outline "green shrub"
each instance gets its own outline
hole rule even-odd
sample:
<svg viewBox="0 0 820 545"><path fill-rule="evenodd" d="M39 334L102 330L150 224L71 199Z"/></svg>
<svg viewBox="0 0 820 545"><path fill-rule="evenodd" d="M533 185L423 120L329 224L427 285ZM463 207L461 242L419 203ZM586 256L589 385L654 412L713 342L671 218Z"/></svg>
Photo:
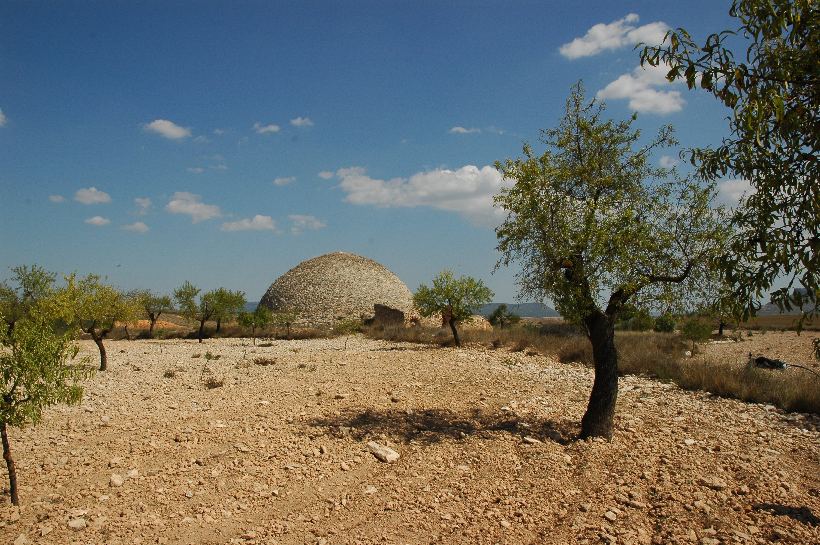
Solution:
<svg viewBox="0 0 820 545"><path fill-rule="evenodd" d="M658 317L655 321L654 327L654 331L659 332L664 332L669 333L674 332L676 324L675 320L670 314L666 313Z"/></svg>

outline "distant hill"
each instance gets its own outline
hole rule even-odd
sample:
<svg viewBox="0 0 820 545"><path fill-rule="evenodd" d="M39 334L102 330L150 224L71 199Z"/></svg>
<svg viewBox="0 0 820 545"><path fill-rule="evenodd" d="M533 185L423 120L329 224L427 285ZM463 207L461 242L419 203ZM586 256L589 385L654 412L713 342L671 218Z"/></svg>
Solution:
<svg viewBox="0 0 820 545"><path fill-rule="evenodd" d="M558 312L552 308L542 303L522 303L518 304L510 303L490 303L481 307L478 313L486 317L488 316L502 304L506 304L510 312L522 317L533 318L556 317L561 316Z"/></svg>
<svg viewBox="0 0 820 545"><path fill-rule="evenodd" d="M247 302L245 305L244 310L248 312L254 312L256 309L259 303L257 302Z"/></svg>
<svg viewBox="0 0 820 545"><path fill-rule="evenodd" d="M781 312L777 305L770 302L762 306L758 313L759 316L769 316L782 314L785 315L797 315L801 314L801 310L797 308L794 308L790 311ZM803 305L803 311L809 312L813 307L813 303L807 303ZM802 288L796 288L794 292L801 292L805 294L806 290Z"/></svg>

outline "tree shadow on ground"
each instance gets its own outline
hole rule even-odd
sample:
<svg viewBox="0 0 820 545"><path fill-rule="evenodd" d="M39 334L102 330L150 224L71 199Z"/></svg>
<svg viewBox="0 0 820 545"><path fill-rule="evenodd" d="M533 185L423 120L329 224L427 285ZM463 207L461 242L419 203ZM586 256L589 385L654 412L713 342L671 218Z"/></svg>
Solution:
<svg viewBox="0 0 820 545"><path fill-rule="evenodd" d="M431 409L411 412L396 410L360 410L350 409L336 416L319 417L308 422L310 426L324 428L328 434L338 437L349 435L359 441L371 436L383 434L405 442L411 441L429 444L436 443L446 439L460 440L471 436L490 437L493 432L503 432L522 437L531 437L544 442L550 441L565 445L575 441L578 435L577 423L548 421L528 422L513 416L484 414L479 408L464 414L442 409Z"/></svg>
<svg viewBox="0 0 820 545"><path fill-rule="evenodd" d="M760 503L753 506L754 510L765 511L778 516L785 516L802 523L812 526L816 526L820 525L820 518L813 514L811 510L806 506L796 507L779 504L767 503Z"/></svg>

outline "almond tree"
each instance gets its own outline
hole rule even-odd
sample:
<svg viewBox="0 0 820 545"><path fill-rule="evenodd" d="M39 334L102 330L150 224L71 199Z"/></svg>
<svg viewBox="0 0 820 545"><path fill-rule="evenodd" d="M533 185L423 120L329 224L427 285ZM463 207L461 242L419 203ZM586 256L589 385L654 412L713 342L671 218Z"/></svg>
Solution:
<svg viewBox="0 0 820 545"><path fill-rule="evenodd" d="M55 297L63 310L66 321L79 327L81 331L91 336L99 351L100 357L100 371L106 371L108 366L107 353L103 341L113 329L117 322L127 322L134 319L139 311L133 299L114 287L103 283L98 275L91 274L79 279L73 273L65 278L66 285L58 291Z"/></svg>
<svg viewBox="0 0 820 545"><path fill-rule="evenodd" d="M52 293L55 278L54 274L37 265L27 266L23 265L11 268L13 274L11 280L0 283L0 313L4 316L3 321L7 329L7 333L11 335L17 321L27 316L31 309L38 301Z"/></svg>
<svg viewBox="0 0 820 545"><path fill-rule="evenodd" d="M223 320L228 321L243 311L247 302L244 291L233 291L220 287L213 291L213 296L215 308L213 317L216 321L216 332L221 331L221 325Z"/></svg>
<svg viewBox="0 0 820 545"><path fill-rule="evenodd" d="M730 239L730 250L721 261L722 274L732 287L732 299L744 305L744 318L759 308L761 298L776 284L783 285L772 293L772 300L782 309L800 308L804 318L820 310L820 236L820 91L820 4L815 0L733 0L728 11L737 26L710 34L699 42L682 27L669 32L662 46L646 47L640 53L641 65L666 66L669 81L684 80L690 89L701 88L727 107L727 135L718 146L690 150L689 158L703 179L716 180L730 176L747 180L752 187L731 217L737 233Z"/></svg>
<svg viewBox="0 0 820 545"><path fill-rule="evenodd" d="M250 328L251 330L254 347L256 344L256 330L264 327L271 323L272 319L271 311L265 305L259 305L252 313L248 312L241 312L238 316L238 321L242 327Z"/></svg>
<svg viewBox="0 0 820 545"><path fill-rule="evenodd" d="M149 319L148 338L153 338L153 332L157 321L162 313L173 310L171 299L168 295L157 295L149 290L135 290L129 294L136 300L141 312Z"/></svg>
<svg viewBox="0 0 820 545"><path fill-rule="evenodd" d="M457 324L475 314L482 305L489 303L494 295L492 291L484 285L483 281L467 276L455 278L452 271L444 270L435 277L431 287L421 284L413 297L415 306L423 316L429 317L437 313L441 313L443 322L450 326L456 346L461 347L461 340L457 328Z"/></svg>
<svg viewBox="0 0 820 545"><path fill-rule="evenodd" d="M82 397L82 389L78 381L91 375L94 371L85 365L87 359L72 362L79 350L73 338L76 330L70 329L60 335L54 332L53 325L54 319L39 308L29 308L29 313L18 319L12 329L0 328L0 431L4 459L7 467L11 503L19 506L19 496L16 470L11 448L8 430L9 426L20 428L38 423L42 416L43 409L57 403L78 403ZM5 315L0 314L0 318L6 320Z"/></svg>
<svg viewBox="0 0 820 545"><path fill-rule="evenodd" d="M618 387L618 355L614 340L614 326L627 303L643 309L668 311L699 298L722 243L721 214L709 206L715 190L694 180L680 178L672 171L651 166L653 150L674 144L671 127L664 127L653 141L638 148L639 132L630 127L635 118L625 121L604 120L604 106L594 100L587 102L580 82L574 87L566 105L566 113L556 128L543 131L541 140L547 150L537 156L530 145L523 146L524 157L495 164L505 178L516 183L496 196L495 203L509 214L496 231L502 266L517 261L522 267L518 277L521 295L538 299L551 298L564 318L583 327L592 345L595 379L581 428L582 437L598 436L611 438Z"/></svg>
<svg viewBox="0 0 820 545"><path fill-rule="evenodd" d="M199 323L198 334L198 341L202 344L204 333L204 328L205 322L213 318L217 309L217 297L214 289L199 296L202 290L186 280L179 288L174 291L174 298L177 303L178 309L182 316L188 319Z"/></svg>

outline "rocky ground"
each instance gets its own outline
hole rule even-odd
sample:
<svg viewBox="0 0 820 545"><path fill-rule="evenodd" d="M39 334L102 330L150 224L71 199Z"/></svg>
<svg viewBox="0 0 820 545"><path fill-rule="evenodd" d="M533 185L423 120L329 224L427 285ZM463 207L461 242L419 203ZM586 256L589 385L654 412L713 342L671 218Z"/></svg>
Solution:
<svg viewBox="0 0 820 545"><path fill-rule="evenodd" d="M222 543L262 544L433 543L664 543L820 543L820 419L677 389L672 385L636 377L623 377L614 441L575 441L592 379L591 370L578 365L563 365L544 357L475 348L459 350L351 338L281 342L253 348L247 340L109 342L110 370L89 380L82 405L50 409L38 427L10 432L21 481L21 510L0 506L0 542L73 544ZM375 458L369 441L393 450L401 457L390 463ZM93 355L93 344L84 342L83 351Z"/></svg>

